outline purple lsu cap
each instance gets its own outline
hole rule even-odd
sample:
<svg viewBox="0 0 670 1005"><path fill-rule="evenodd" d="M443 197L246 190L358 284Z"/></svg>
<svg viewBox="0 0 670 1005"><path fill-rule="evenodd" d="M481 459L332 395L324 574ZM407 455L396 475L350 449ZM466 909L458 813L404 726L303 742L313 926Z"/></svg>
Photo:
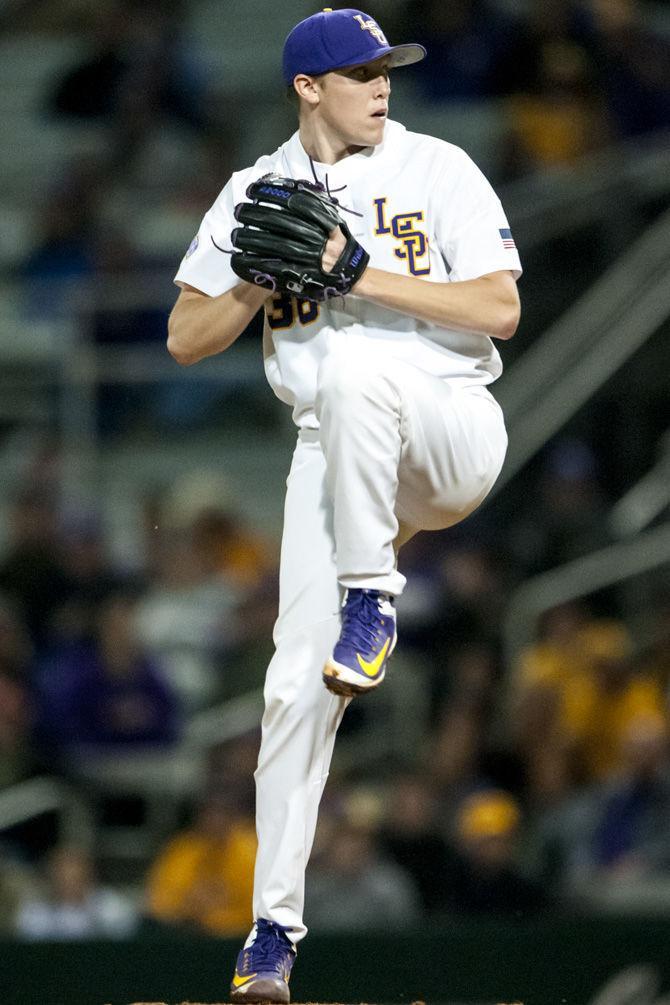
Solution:
<svg viewBox="0 0 670 1005"><path fill-rule="evenodd" d="M390 66L395 67L418 62L426 56L426 50L422 45L413 43L391 46L376 21L368 15L356 9L333 10L326 7L322 12L313 15L298 23L291 31L286 39L283 52L283 74L286 83L290 85L297 74L302 73L316 75L344 67L366 63L386 55L390 55Z"/></svg>

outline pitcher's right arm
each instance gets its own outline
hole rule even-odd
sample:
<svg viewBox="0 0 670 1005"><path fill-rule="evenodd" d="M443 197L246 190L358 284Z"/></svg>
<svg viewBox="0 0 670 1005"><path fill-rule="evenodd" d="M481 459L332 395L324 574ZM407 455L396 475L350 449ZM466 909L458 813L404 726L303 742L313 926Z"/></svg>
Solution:
<svg viewBox="0 0 670 1005"><path fill-rule="evenodd" d="M240 336L270 294L268 290L242 282L221 295L213 297L185 283L180 283L181 290L168 320L167 350L179 364L185 366L191 365L206 357L223 352Z"/></svg>

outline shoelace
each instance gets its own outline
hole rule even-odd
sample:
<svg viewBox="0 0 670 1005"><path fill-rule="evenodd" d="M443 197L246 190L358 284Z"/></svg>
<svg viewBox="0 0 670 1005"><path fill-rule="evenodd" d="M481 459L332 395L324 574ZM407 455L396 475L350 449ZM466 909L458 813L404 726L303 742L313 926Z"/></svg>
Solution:
<svg viewBox="0 0 670 1005"><path fill-rule="evenodd" d="M379 637L380 620L386 620L379 610L379 593L375 591L369 591L361 590L348 600L344 608L341 641L349 644L358 652L374 651L375 644Z"/></svg>
<svg viewBox="0 0 670 1005"><path fill-rule="evenodd" d="M244 953L244 966L246 970L251 966L256 970L279 970L281 965L285 964L287 957L292 951L288 938L284 933L289 929L272 922L266 922L258 925L256 938L254 942Z"/></svg>

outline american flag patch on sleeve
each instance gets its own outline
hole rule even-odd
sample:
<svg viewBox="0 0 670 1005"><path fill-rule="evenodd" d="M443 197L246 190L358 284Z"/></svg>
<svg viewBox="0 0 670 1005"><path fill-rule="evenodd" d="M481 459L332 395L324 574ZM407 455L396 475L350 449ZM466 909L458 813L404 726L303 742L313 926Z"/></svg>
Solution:
<svg viewBox="0 0 670 1005"><path fill-rule="evenodd" d="M508 249L516 249L515 242L512 235L511 229L507 228L503 229L500 229L499 232L503 242L503 246Z"/></svg>

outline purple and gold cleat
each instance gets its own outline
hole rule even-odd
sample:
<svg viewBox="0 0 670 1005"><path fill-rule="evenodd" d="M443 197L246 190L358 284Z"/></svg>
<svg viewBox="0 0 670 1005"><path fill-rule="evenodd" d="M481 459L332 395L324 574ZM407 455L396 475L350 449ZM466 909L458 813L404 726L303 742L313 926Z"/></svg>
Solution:
<svg viewBox="0 0 670 1005"><path fill-rule="evenodd" d="M247 942L238 955L235 971L231 984L231 1002L272 1003L286 1005L291 1001L288 983L296 952L294 945L286 934L287 929L276 923L261 918L257 921Z"/></svg>
<svg viewBox="0 0 670 1005"><path fill-rule="evenodd" d="M342 611L342 627L340 637L323 671L323 680L329 690L338 695L348 697L367 692L380 684L384 679L387 661L393 652L397 639L395 610L392 595L369 589L348 589Z"/></svg>

